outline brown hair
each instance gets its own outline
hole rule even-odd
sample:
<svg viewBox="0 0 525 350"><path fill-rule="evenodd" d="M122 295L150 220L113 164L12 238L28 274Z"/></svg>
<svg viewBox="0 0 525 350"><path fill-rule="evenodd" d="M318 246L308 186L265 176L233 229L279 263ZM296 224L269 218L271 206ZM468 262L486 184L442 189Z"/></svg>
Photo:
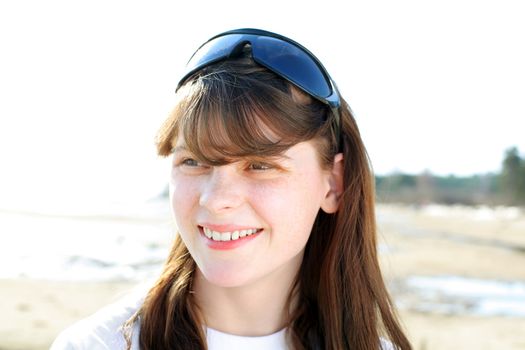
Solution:
<svg viewBox="0 0 525 350"><path fill-rule="evenodd" d="M288 299L288 339L294 349L345 349L366 350L379 348L381 336L389 339L397 349L412 349L397 321L393 307L381 275L377 257L373 178L367 154L351 111L344 100L340 109L344 163L344 190L338 211L333 215L319 211L306 247L303 261ZM248 57L216 63L198 72L179 90L176 106L158 133L157 145L159 155L169 156L179 134L184 136L187 146L196 157L211 164L225 164L241 157L277 156L300 141L314 140L318 142L318 152L324 166L331 166L336 152L338 137L334 135L332 115L327 106L303 93L268 70L257 65ZM207 349L202 317L192 295L192 278L196 265L181 239L177 236L160 278L148 294L142 307L128 324L140 320L140 349Z"/></svg>

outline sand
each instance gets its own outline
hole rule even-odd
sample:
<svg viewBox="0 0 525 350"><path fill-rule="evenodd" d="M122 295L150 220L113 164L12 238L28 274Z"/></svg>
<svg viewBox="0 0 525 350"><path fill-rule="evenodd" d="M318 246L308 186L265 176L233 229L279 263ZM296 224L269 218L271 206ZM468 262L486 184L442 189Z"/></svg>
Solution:
<svg viewBox="0 0 525 350"><path fill-rule="evenodd" d="M511 281L525 281L525 222L525 215L510 215L494 218L481 215L475 211L459 208L454 213L401 206L379 206L380 242L384 250L381 256L386 281L394 281L399 278L412 275L431 276L450 275ZM133 288L136 283L124 282L58 282L18 279L0 280L1 313L0 318L0 350L26 350L47 349L60 330L77 320L89 315ZM416 350L462 349L525 349L525 317L459 315L400 310L400 317Z"/></svg>
<svg viewBox="0 0 525 350"><path fill-rule="evenodd" d="M27 350L48 349L59 331L76 321L91 314L101 307L118 299L120 295L133 288L135 284L127 283L103 282L99 283L85 282L56 282L33 280L17 279L13 280L0 280L0 296L2 312L0 318L0 350Z"/></svg>
<svg viewBox="0 0 525 350"><path fill-rule="evenodd" d="M525 215L511 211L494 213L482 208L478 209L461 207L449 208L441 207L421 208L381 205L378 210L379 218L379 242L387 247L387 252L381 255L383 272L387 281L412 275L425 276L457 276L469 278L502 281L518 281L525 282ZM400 315L415 349L422 350L461 349L525 349L525 317L456 315L401 310Z"/></svg>

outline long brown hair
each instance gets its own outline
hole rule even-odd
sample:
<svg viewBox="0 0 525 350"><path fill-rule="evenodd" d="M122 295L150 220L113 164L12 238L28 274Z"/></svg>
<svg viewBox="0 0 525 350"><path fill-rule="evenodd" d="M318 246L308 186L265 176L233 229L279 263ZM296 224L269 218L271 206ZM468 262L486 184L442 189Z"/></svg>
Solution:
<svg viewBox="0 0 525 350"><path fill-rule="evenodd" d="M367 154L351 111L343 99L341 109L341 140L344 157L344 189L338 210L334 215L319 211L306 247L303 261L288 299L288 338L292 349L344 349L367 350L380 348L380 337L388 338L397 349L407 350L412 348L399 325L378 264L374 207L374 182ZM318 142L318 153L324 167L330 167L337 151L338 136L334 134L331 111L322 103L311 98L271 72L257 65L248 56L215 64L197 73L179 90L176 106L158 133L157 146L159 155L169 156L179 134L183 135L187 146L196 157L212 164L225 164L241 157L278 155L300 141L314 140ZM140 346L142 350L175 349L207 349L203 320L192 294L192 280L196 265L181 239L177 235L161 276L148 294L141 308L129 323L140 321Z"/></svg>

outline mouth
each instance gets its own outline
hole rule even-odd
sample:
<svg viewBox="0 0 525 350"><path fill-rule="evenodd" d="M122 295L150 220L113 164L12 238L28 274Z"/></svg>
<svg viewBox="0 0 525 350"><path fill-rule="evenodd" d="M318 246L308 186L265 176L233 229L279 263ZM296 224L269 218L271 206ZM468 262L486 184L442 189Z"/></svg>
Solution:
<svg viewBox="0 0 525 350"><path fill-rule="evenodd" d="M206 239L207 245L211 248L215 249L224 250L235 248L240 246L252 240L258 236L264 230L261 228L246 228L227 231L217 231L205 226L199 226L199 230L204 239Z"/></svg>

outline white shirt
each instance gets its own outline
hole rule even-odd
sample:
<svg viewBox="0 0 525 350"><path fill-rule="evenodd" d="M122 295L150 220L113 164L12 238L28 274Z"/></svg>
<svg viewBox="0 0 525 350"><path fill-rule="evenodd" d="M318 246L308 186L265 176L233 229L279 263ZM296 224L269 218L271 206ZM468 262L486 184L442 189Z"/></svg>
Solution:
<svg viewBox="0 0 525 350"><path fill-rule="evenodd" d="M144 292L134 292L117 302L105 307L91 316L79 321L60 333L49 350L126 350L126 342L121 327L140 307L144 298ZM239 349L262 350L287 350L285 329L267 336L251 337L240 336L224 333L207 327L206 337L209 350L230 350ZM135 322L132 333L132 350L140 350L138 339L140 329L139 322ZM393 350L393 345L381 338L381 350Z"/></svg>

